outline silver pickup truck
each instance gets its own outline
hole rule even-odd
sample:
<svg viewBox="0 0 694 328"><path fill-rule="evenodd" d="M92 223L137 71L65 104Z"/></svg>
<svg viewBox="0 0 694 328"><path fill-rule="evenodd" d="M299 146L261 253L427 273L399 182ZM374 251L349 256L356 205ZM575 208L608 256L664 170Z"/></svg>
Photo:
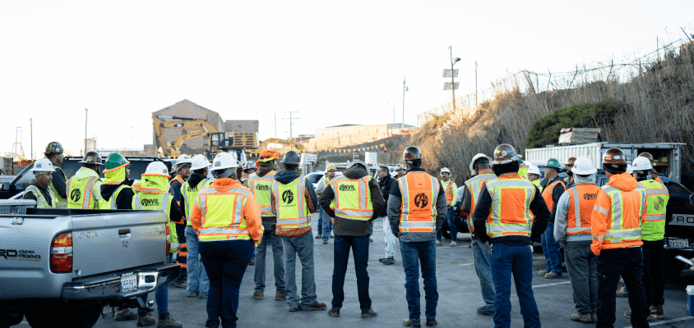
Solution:
<svg viewBox="0 0 694 328"><path fill-rule="evenodd" d="M154 291L158 287L177 278L180 271L179 264L165 264L169 250L167 218L164 211L97 210L39 209L23 206L23 202L34 202L27 200L15 201L14 206L5 201L0 201L0 328L5 328L20 323L25 316L31 327L92 327L97 321L105 305L148 308L137 296Z"/></svg>

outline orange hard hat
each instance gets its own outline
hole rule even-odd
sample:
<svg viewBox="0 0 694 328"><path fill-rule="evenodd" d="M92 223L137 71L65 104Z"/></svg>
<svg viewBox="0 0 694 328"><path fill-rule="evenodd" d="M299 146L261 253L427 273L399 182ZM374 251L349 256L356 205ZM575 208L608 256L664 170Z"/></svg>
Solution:
<svg viewBox="0 0 694 328"><path fill-rule="evenodd" d="M575 157L571 157L566 161L565 165L568 166L572 166L570 167L574 166L575 162L576 162L576 158Z"/></svg>

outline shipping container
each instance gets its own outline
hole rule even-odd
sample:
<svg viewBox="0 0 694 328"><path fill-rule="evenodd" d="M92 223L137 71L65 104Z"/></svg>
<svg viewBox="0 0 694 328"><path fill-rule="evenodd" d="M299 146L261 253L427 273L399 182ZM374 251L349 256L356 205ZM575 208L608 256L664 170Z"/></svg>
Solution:
<svg viewBox="0 0 694 328"><path fill-rule="evenodd" d="M677 182L681 182L682 160L682 153L684 149L685 143L615 143L601 142L599 143L591 143L567 146L550 146L543 148L526 149L525 154L525 159L531 161L538 161L545 162L550 158L555 158L564 164L569 157L588 156L598 169L602 169L602 155L609 149L614 148L618 148L625 152L629 164L642 152L648 152L653 155L655 162L655 167L659 174L664 175Z"/></svg>

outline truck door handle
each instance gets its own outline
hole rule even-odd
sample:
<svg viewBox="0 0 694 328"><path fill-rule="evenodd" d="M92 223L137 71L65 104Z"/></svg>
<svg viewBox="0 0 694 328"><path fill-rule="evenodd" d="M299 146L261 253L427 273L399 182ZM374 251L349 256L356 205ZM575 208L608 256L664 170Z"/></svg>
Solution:
<svg viewBox="0 0 694 328"><path fill-rule="evenodd" d="M132 233L130 232L132 231L128 228L124 228L126 229L119 229L118 234L120 235L124 235Z"/></svg>

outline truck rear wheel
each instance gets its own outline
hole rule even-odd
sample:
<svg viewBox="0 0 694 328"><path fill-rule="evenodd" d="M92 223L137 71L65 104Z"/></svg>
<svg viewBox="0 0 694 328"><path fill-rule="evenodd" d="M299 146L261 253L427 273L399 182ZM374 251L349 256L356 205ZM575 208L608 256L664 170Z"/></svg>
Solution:
<svg viewBox="0 0 694 328"><path fill-rule="evenodd" d="M48 301L41 304L34 304L31 311L26 312L26 318L32 328L46 328L63 327L86 328L91 328L95 325L99 318L103 304L91 303L67 302L60 300Z"/></svg>

